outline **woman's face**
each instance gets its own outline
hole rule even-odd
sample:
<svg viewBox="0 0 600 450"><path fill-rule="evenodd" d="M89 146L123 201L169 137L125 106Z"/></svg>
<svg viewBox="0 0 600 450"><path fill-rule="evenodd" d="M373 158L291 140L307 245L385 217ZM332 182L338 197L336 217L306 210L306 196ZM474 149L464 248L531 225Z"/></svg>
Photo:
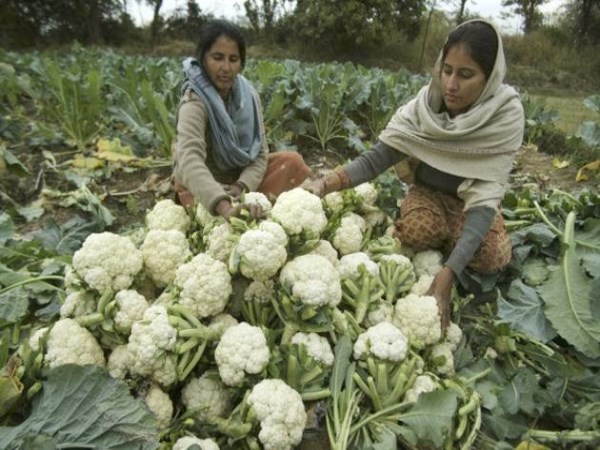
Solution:
<svg viewBox="0 0 600 450"><path fill-rule="evenodd" d="M224 35L220 35L215 41L208 51L204 55L203 65L205 72L220 94L223 99L227 98L232 88L237 76L242 70L242 65L238 45L236 41Z"/></svg>
<svg viewBox="0 0 600 450"><path fill-rule="evenodd" d="M476 101L484 89L486 82L485 75L479 64L472 59L468 51L460 44L449 49L443 63L440 77L444 101L447 110L452 117L467 111L472 104Z"/></svg>

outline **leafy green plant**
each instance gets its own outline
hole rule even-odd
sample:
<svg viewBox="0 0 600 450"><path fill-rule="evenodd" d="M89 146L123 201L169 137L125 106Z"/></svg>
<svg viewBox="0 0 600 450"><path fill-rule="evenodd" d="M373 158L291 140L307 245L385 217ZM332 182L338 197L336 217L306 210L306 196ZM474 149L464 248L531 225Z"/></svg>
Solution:
<svg viewBox="0 0 600 450"><path fill-rule="evenodd" d="M554 130L554 123L558 120L559 116L558 112L554 110L547 110L544 100L535 100L526 92L521 95L521 101L523 105L525 114L525 126L524 141L529 144L535 143L543 134L548 133Z"/></svg>
<svg viewBox="0 0 600 450"><path fill-rule="evenodd" d="M86 72L78 65L74 64L65 68L60 68L55 61L49 61L45 66L42 76L47 76L50 96L44 103L44 109L49 117L53 117L60 124L61 128L81 151L89 145L102 129L102 118L105 108L102 92L102 79L99 71L93 69Z"/></svg>

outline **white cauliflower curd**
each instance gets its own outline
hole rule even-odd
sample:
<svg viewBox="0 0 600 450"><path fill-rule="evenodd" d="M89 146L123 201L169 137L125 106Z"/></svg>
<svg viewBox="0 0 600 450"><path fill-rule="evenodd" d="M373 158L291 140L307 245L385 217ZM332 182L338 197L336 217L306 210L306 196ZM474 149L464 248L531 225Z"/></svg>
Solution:
<svg viewBox="0 0 600 450"><path fill-rule="evenodd" d="M258 374L267 366L270 356L270 351L263 331L258 327L252 326L247 323L243 322L235 326L228 328L221 338L215 350L215 360L219 370L219 374L224 384L231 386L236 386L242 382L246 373L251 374Z"/></svg>
<svg viewBox="0 0 600 450"><path fill-rule="evenodd" d="M109 289L115 291L129 288L133 282L134 278L141 270L143 266L143 259L142 254L129 239L110 232L89 234L80 249L73 254L73 267L77 273L91 288L103 293Z"/></svg>
<svg viewBox="0 0 600 450"><path fill-rule="evenodd" d="M283 381L279 379L264 379L253 388L247 400L260 423L259 439L265 450L290 450L301 442L307 418L303 402L299 393L290 387Z"/></svg>
<svg viewBox="0 0 600 450"><path fill-rule="evenodd" d="M240 258L239 270L246 277L254 280L265 281L274 276L287 260L287 252L285 246L272 234L266 231L256 230L248 230L241 235L236 251Z"/></svg>
<svg viewBox="0 0 600 450"><path fill-rule="evenodd" d="M281 224L289 235L298 235L303 233L307 233L314 236L318 236L325 228L327 224L327 218L323 209L321 199L317 196L301 188L295 188L279 195L276 202L271 211L271 219Z"/></svg>
<svg viewBox="0 0 600 450"><path fill-rule="evenodd" d="M436 390L437 386L434 380L428 375L419 375L415 380L415 381L412 387L406 391L404 398L404 401L409 402L416 402L421 393L432 392Z"/></svg>
<svg viewBox="0 0 600 450"><path fill-rule="evenodd" d="M348 213L341 218L340 226L335 231L331 240L334 247L343 255L344 255L361 251L364 235L368 227L366 222L360 215L353 213Z"/></svg>
<svg viewBox="0 0 600 450"><path fill-rule="evenodd" d="M92 334L86 329L78 324L75 320L67 318L63 318L54 323L49 332L44 360L45 365L51 368L67 364L73 364L80 365L93 364L101 366L105 366L105 360L103 350Z"/></svg>
<svg viewBox="0 0 600 450"><path fill-rule="evenodd" d="M177 230L183 233L186 233L190 227L191 221L184 207L176 204L171 199L165 199L157 202L152 209L152 210L147 213L145 218L147 227L150 230Z"/></svg>
<svg viewBox="0 0 600 450"><path fill-rule="evenodd" d="M401 330L392 324L387 322L383 322L369 328L364 332L360 334L354 344L353 352L354 358L358 360L365 359L371 355L381 360L395 362L403 361L406 357L408 350L408 340Z"/></svg>
<svg viewBox="0 0 600 450"><path fill-rule="evenodd" d="M443 256L441 252L437 250L425 250L415 254L412 259L413 267L418 278L425 274L435 276L443 267Z"/></svg>
<svg viewBox="0 0 600 450"><path fill-rule="evenodd" d="M427 345L435 344L439 342L442 336L441 321L436 299L432 296L419 296L415 294L408 294L407 296L396 300L393 322L409 339L410 345L420 349Z"/></svg>
<svg viewBox="0 0 600 450"><path fill-rule="evenodd" d="M342 293L340 277L335 267L323 256L311 254L298 256L285 264L280 273L280 280L281 284L287 287L291 293L293 298L303 304L312 306L337 305L341 301Z"/></svg>
<svg viewBox="0 0 600 450"><path fill-rule="evenodd" d="M222 262L215 259L208 254L200 253L187 263L180 266L176 271L174 283L180 290L178 303L190 310L199 318L207 317L218 314L224 311L232 291L231 278L227 266Z"/></svg>
<svg viewBox="0 0 600 450"><path fill-rule="evenodd" d="M211 439L200 439L196 437L192 436L185 436L178 439L173 446L172 450L190 450L192 449L197 450L199 447L199 450L219 450L218 444Z"/></svg>
<svg viewBox="0 0 600 450"><path fill-rule="evenodd" d="M152 230L147 233L141 248L145 270L157 287L163 287L173 282L177 268L192 256L185 234L177 230Z"/></svg>
<svg viewBox="0 0 600 450"><path fill-rule="evenodd" d="M173 415L174 407L169 395L162 390L157 384L153 384L147 394L144 400L149 409L156 417L160 428L164 429L168 427L171 421Z"/></svg>
<svg viewBox="0 0 600 450"><path fill-rule="evenodd" d="M334 354L327 338L316 333L312 332L308 333L302 332L297 332L292 336L291 343L297 345L301 345L305 347L308 354L315 360L328 367L333 365L334 359Z"/></svg>
<svg viewBox="0 0 600 450"><path fill-rule="evenodd" d="M225 417L230 413L232 397L228 389L220 380L206 373L201 376L191 378L183 388L181 393L182 402L188 410L193 410L197 418L203 421L213 417Z"/></svg>

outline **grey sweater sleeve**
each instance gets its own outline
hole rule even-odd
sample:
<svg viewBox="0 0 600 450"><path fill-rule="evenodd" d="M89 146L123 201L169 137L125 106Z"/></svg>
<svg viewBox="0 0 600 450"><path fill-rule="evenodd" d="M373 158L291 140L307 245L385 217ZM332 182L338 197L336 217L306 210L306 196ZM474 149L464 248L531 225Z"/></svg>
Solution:
<svg viewBox="0 0 600 450"><path fill-rule="evenodd" d="M457 275L461 273L471 260L490 228L496 213L495 209L485 206L480 206L471 208L465 212L465 221L462 233L450 255L445 265L451 268L453 272Z"/></svg>
<svg viewBox="0 0 600 450"><path fill-rule="evenodd" d="M369 151L363 153L343 168L350 179L351 187L356 186L364 182L370 181L374 179L389 168L403 159L405 155L389 146L378 140Z"/></svg>

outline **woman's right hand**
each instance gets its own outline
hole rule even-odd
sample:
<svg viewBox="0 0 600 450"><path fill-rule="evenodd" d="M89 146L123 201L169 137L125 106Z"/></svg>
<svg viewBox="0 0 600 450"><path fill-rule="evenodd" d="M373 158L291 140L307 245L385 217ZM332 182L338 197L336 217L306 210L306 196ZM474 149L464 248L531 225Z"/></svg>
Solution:
<svg viewBox="0 0 600 450"><path fill-rule="evenodd" d="M224 200L220 200L215 208L215 211L226 220L229 221L231 217L235 217L239 215L241 209L240 205L234 207L230 201L226 199L222 199Z"/></svg>
<svg viewBox="0 0 600 450"><path fill-rule="evenodd" d="M325 195L325 183L324 178L318 178L320 179L313 180L305 184L303 187L305 190L321 198Z"/></svg>

